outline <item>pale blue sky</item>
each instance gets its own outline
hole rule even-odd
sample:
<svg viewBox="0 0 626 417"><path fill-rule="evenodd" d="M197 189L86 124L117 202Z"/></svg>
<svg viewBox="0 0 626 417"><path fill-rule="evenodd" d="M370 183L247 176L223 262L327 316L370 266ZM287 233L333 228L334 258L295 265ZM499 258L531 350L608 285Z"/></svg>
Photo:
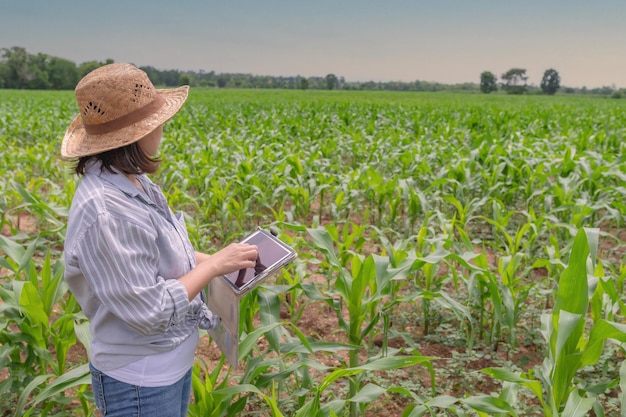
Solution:
<svg viewBox="0 0 626 417"><path fill-rule="evenodd" d="M164 69L197 70L275 75L323 76L333 73L350 81L437 81L445 83L478 82L481 71L488 70L499 76L512 67L526 68L530 83L539 84L544 71L552 67L560 73L563 85L579 87L626 86L626 0L529 0L517 1L495 0L383 0L379 1L333 0L300 1L296 0L176 0L109 0L105 1L75 0L0 0L0 47L22 46L30 53L40 52L69 59L78 64L90 60L111 59Z"/></svg>

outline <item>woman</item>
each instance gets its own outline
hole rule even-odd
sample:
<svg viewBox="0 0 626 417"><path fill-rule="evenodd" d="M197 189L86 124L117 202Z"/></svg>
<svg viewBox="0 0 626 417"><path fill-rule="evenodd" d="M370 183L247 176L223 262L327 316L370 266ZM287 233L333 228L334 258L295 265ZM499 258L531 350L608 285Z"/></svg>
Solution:
<svg viewBox="0 0 626 417"><path fill-rule="evenodd" d="M186 416L190 398L191 370L198 341L198 328L209 329L217 326L219 318L212 315L204 302L203 290L212 278L245 268L253 268L258 254L256 245L232 244L211 255L195 252L189 240L182 216L171 211L161 190L145 175L156 172L160 161L156 156L165 122L177 113L187 99L188 86L164 90L156 90L145 73L133 65L120 63L103 66L86 75L76 86L75 93L80 113L66 131L61 148L62 157L75 161L74 171L82 178L76 190L70 210L65 245L65 279L90 321L92 340L89 356L96 404L104 416Z"/></svg>

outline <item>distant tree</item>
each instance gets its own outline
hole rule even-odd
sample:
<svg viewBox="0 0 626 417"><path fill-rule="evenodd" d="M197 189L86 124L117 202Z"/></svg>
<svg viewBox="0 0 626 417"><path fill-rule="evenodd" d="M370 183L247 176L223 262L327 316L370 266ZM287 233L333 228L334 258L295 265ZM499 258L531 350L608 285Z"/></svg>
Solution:
<svg viewBox="0 0 626 417"><path fill-rule="evenodd" d="M191 77L187 74L181 74L179 77L179 79L178 84L181 86L186 85L190 85L191 83Z"/></svg>
<svg viewBox="0 0 626 417"><path fill-rule="evenodd" d="M303 90L305 90L309 88L309 81L307 78L303 77L302 76L299 80L299 88Z"/></svg>
<svg viewBox="0 0 626 417"><path fill-rule="evenodd" d="M144 71L155 86L159 86L163 84L160 79L160 71L155 68L151 66L140 66L139 68Z"/></svg>
<svg viewBox="0 0 626 417"><path fill-rule="evenodd" d="M78 71L79 79L83 77L88 73L94 70L95 69L108 64L114 63L114 59L107 59L107 60L103 62L97 61L88 61L80 64L79 68L78 66Z"/></svg>
<svg viewBox="0 0 626 417"><path fill-rule="evenodd" d="M481 72L480 81L480 90L484 93L489 94L489 93L497 91L497 78L492 72L488 71Z"/></svg>
<svg viewBox="0 0 626 417"><path fill-rule="evenodd" d="M2 48L2 59L5 64L7 80L5 82L7 88L17 88L19 89L28 87L28 83L34 79L34 76L29 64L30 56L24 48L18 47L9 48Z"/></svg>
<svg viewBox="0 0 626 417"><path fill-rule="evenodd" d="M544 94L554 95L560 87L560 77L557 71L551 68L545 71L540 85L541 89Z"/></svg>
<svg viewBox="0 0 626 417"><path fill-rule="evenodd" d="M176 70L167 70L163 71L160 71L160 75L161 81L165 86L172 87L178 86L180 75L180 71Z"/></svg>
<svg viewBox="0 0 626 417"><path fill-rule="evenodd" d="M363 90L376 90L378 89L378 85L374 82L372 81L368 81L360 84L360 88Z"/></svg>
<svg viewBox="0 0 626 417"><path fill-rule="evenodd" d="M50 58L47 54L39 53L35 55L29 55L28 59L27 82L24 88L33 89L49 89L52 87L49 79L48 65Z"/></svg>
<svg viewBox="0 0 626 417"><path fill-rule="evenodd" d="M526 69L516 68L512 68L500 77L506 82L503 85L503 87L508 94L522 94L526 93L527 89L526 81L528 77L526 75Z"/></svg>
<svg viewBox="0 0 626 417"><path fill-rule="evenodd" d="M1 61L0 62L0 89L8 88L8 84L10 79L9 74L9 69L7 64Z"/></svg>
<svg viewBox="0 0 626 417"><path fill-rule="evenodd" d="M590 94L597 95L603 95L608 96L612 94L615 90L616 89L611 86L601 86L603 87L598 87L591 89L588 91Z"/></svg>
<svg viewBox="0 0 626 417"><path fill-rule="evenodd" d="M216 78L217 82L217 86L220 88L225 88L229 80L229 77L225 74L219 74Z"/></svg>
<svg viewBox="0 0 626 417"><path fill-rule="evenodd" d="M338 80L336 76L335 75L331 73L332 74L327 74L325 78L326 82L326 87L328 90L332 90L336 88L338 83Z"/></svg>
<svg viewBox="0 0 626 417"><path fill-rule="evenodd" d="M51 57L49 60L47 65L48 77L52 89L63 90L74 89L79 80L78 68L74 62L64 59L56 57Z"/></svg>

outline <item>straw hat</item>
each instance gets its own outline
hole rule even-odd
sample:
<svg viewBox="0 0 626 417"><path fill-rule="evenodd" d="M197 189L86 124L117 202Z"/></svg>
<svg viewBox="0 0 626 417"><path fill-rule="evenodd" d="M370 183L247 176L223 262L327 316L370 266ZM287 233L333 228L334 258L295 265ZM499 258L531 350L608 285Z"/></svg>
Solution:
<svg viewBox="0 0 626 417"><path fill-rule="evenodd" d="M71 123L66 132L61 145L61 155L66 158L74 158L98 154L110 150L122 147L137 141L164 123L177 113L187 99L189 86L185 86L164 90L155 88L144 71L130 64L114 63L95 69L80 80L75 89L76 98L80 112Z"/></svg>

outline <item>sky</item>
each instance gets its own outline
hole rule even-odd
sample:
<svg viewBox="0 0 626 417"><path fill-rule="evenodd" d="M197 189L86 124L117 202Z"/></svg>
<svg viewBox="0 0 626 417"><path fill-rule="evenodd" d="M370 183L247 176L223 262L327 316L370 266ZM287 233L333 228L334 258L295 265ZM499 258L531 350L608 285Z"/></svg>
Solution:
<svg viewBox="0 0 626 417"><path fill-rule="evenodd" d="M551 67L560 73L562 86L593 88L607 86L626 88L626 0L382 0L378 1L360 0L108 0L104 1L66 0L0 0L0 48L23 47L31 54L42 53L67 59L79 64L87 61L111 59L164 70L170 69L280 76L325 76L330 73L350 81L426 81L448 83L479 82L482 71L489 71L498 77L511 68L525 68L529 84L539 85L544 72Z"/></svg>

